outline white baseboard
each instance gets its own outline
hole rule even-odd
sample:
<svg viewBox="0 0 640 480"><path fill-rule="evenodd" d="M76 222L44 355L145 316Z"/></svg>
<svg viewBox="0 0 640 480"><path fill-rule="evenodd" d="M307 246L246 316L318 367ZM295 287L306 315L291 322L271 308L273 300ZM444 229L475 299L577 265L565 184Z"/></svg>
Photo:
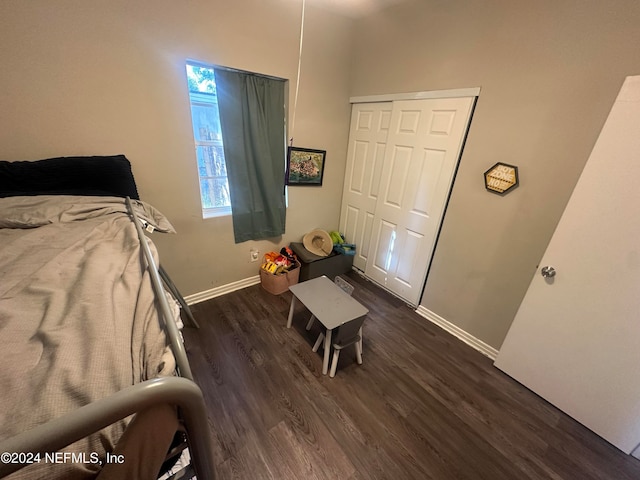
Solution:
<svg viewBox="0 0 640 480"><path fill-rule="evenodd" d="M498 350L480 340L453 324L423 306L418 306L415 312L435 324L493 360L497 358ZM260 283L260 275L251 277L218 287L184 297L188 305L195 304L204 301L238 290Z"/></svg>
<svg viewBox="0 0 640 480"><path fill-rule="evenodd" d="M416 313L432 322L480 352L495 361L499 351L448 321L433 312L422 306L420 306L416 309Z"/></svg>
<svg viewBox="0 0 640 480"><path fill-rule="evenodd" d="M184 298L188 305L195 304L204 301L238 290L260 283L260 275L251 277L218 287L209 290L186 296Z"/></svg>

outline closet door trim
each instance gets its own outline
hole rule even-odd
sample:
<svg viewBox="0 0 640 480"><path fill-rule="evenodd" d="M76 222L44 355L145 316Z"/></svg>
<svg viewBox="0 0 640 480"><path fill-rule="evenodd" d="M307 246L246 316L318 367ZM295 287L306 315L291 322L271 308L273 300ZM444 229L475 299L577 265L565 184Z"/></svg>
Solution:
<svg viewBox="0 0 640 480"><path fill-rule="evenodd" d="M350 97L350 104L363 103L390 102L401 100L411 100L428 99L447 98L470 97L478 97L480 93L480 87L440 90L406 93L362 96L358 96Z"/></svg>

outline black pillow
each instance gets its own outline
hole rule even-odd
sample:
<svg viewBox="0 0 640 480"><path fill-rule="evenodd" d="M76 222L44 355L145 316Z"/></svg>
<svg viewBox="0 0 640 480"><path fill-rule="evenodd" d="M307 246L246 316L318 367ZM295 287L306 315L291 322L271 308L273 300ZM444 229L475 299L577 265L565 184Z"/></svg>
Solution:
<svg viewBox="0 0 640 480"><path fill-rule="evenodd" d="M0 197L46 195L74 195L130 197L139 201L139 197L129 161L123 154L113 156L96 156L62 157L33 161L0 161Z"/></svg>

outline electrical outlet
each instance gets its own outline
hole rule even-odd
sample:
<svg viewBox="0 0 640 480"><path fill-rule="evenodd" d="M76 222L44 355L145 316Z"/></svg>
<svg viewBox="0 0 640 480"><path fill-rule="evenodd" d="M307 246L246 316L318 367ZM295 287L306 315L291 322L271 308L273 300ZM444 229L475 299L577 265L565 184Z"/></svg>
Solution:
<svg viewBox="0 0 640 480"><path fill-rule="evenodd" d="M250 250L250 261L253 262L257 262L259 259L259 251L254 249Z"/></svg>

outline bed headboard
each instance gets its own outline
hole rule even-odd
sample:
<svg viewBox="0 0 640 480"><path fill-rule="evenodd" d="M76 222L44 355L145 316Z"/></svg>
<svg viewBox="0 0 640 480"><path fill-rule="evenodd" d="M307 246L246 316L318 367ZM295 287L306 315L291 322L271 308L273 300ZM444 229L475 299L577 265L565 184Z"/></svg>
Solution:
<svg viewBox="0 0 640 480"><path fill-rule="evenodd" d="M74 195L130 197L139 201L139 197L129 161L123 154L112 156L95 156L61 157L32 161L0 161L0 197L46 195Z"/></svg>

